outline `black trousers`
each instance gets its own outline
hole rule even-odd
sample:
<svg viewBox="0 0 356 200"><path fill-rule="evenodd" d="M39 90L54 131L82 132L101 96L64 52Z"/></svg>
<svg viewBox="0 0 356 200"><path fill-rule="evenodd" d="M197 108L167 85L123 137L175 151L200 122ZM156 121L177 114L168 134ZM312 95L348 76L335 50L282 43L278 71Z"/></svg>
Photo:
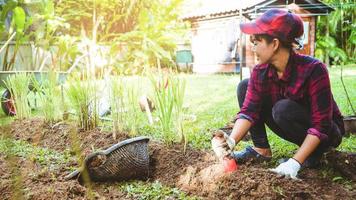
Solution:
<svg viewBox="0 0 356 200"><path fill-rule="evenodd" d="M299 104L294 101L287 99L281 99L272 106L266 99L262 104L262 108L259 119L250 129L251 138L255 147L264 148L271 148L268 142L265 124L276 134L280 137L299 146L301 146L307 134L307 130L311 127L311 118L308 109ZM327 132L329 139L321 143L313 153L318 154L325 152L331 147L337 147L341 142L342 135L340 130L336 123L332 121L329 132ZM242 107L246 94L249 79L245 79L238 84L237 91L237 96L240 108Z"/></svg>

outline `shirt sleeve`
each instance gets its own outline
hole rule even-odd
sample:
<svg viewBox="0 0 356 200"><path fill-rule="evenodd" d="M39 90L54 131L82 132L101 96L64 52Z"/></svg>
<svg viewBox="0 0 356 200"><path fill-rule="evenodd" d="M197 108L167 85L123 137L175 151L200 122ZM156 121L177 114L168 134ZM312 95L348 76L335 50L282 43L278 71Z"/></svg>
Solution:
<svg viewBox="0 0 356 200"><path fill-rule="evenodd" d="M262 80L259 80L260 76L258 76L258 71L255 67L254 69L249 80L245 98L243 105L240 111L237 115L237 119L246 119L250 121L253 125L259 118L259 114L261 109L262 101L262 86Z"/></svg>
<svg viewBox="0 0 356 200"><path fill-rule="evenodd" d="M321 141L327 140L328 136L327 134L331 124L332 120L333 105L332 100L332 96L329 77L325 64L319 64L314 70L311 74L310 79L308 90L310 100L311 120L311 128L308 129L306 133L317 136Z"/></svg>

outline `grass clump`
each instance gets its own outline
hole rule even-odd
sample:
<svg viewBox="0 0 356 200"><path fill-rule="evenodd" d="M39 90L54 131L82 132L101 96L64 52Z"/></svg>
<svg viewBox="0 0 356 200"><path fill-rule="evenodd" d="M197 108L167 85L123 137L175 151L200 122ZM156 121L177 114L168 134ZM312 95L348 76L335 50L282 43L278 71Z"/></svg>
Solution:
<svg viewBox="0 0 356 200"><path fill-rule="evenodd" d="M11 95L11 100L14 102L14 106L16 111L16 118L21 119L29 118L31 114L31 109L28 102L28 95L30 92L29 86L30 86L32 80L34 80L33 75L30 74L28 75L24 73L17 73L17 74L10 76L6 79L5 84L8 90L10 91Z"/></svg>
<svg viewBox="0 0 356 200"><path fill-rule="evenodd" d="M154 103L157 109L156 114L157 112L159 126L163 139L166 144L172 144L176 139L177 131L180 135L182 140L184 140L184 143L188 143L184 134L182 114L183 116L183 104L186 84L185 80L179 77L168 74L162 74L162 73L156 76L150 76L151 83L153 87L154 95Z"/></svg>
<svg viewBox="0 0 356 200"><path fill-rule="evenodd" d="M91 130L97 127L99 120L97 108L98 106L98 99L97 94L98 88L95 81L91 81L87 80L82 81L79 79L74 78L69 81L69 86L67 90L67 95L70 101L70 104L74 110L77 117L77 122L79 127L85 130Z"/></svg>
<svg viewBox="0 0 356 200"><path fill-rule="evenodd" d="M138 182L132 182L121 185L120 188L121 189L128 193L128 195L136 199L143 200L152 200L169 199L190 200L196 200L199 198L195 197L191 197L176 188L173 188L162 186L162 184L156 181L157 182L152 183Z"/></svg>
<svg viewBox="0 0 356 200"><path fill-rule="evenodd" d="M47 73L49 74L42 74L42 82L38 89L41 102L41 108L42 106L41 112L46 122L51 124L59 120L62 116L61 103L64 103L61 98L57 98L61 96L61 92L59 87L57 86L58 78L58 74L52 71L51 71Z"/></svg>

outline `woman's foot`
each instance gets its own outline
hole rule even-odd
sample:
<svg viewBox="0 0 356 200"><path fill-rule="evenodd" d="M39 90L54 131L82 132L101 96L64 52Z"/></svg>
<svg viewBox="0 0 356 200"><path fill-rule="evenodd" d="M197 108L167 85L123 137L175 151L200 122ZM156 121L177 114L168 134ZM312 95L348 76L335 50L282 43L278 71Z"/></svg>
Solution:
<svg viewBox="0 0 356 200"><path fill-rule="evenodd" d="M272 157L272 153L270 148L264 148L252 147L256 152L265 157Z"/></svg>
<svg viewBox="0 0 356 200"><path fill-rule="evenodd" d="M265 156L261 154L252 147L250 145L243 150L241 151L236 151L232 153L231 152L231 157L235 159L237 162L238 163L244 163L248 161L262 162L271 160L271 155L270 149L268 153L268 150L264 152L261 151L261 153L263 153L267 156ZM259 150L261 150L260 148ZM269 154L270 156L268 156Z"/></svg>

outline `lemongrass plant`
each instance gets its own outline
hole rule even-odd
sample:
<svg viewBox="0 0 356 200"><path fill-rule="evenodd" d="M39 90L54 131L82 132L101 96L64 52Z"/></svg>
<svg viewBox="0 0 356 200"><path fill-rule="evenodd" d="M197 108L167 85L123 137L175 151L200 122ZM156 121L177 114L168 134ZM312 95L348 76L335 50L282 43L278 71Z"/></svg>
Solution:
<svg viewBox="0 0 356 200"><path fill-rule="evenodd" d="M99 119L97 110L98 102L97 92L98 88L95 81L91 81L87 80L82 81L76 78L69 80L69 85L67 91L67 96L69 97L70 103L75 112L78 117L78 123L79 127L85 130L91 130L97 127Z"/></svg>
<svg viewBox="0 0 356 200"><path fill-rule="evenodd" d="M186 80L177 76L174 76L170 81L170 86L172 89L174 104L175 126L177 132L179 133L180 137L180 141L184 143L184 151L185 151L187 143L188 143L188 139L185 133L183 123L183 105L185 92L186 86Z"/></svg>
<svg viewBox="0 0 356 200"><path fill-rule="evenodd" d="M157 109L157 113L159 121L159 127L162 132L163 139L166 144L171 144L175 141L176 137L174 133L173 126L173 117L174 99L173 90L169 80L171 78L162 74L158 74L157 76L150 76L151 83L153 87L154 95L154 99L155 105Z"/></svg>
<svg viewBox="0 0 356 200"><path fill-rule="evenodd" d="M39 94L41 102L41 108L42 106L41 113L42 113L44 117L46 122L51 124L60 119L62 116L61 104L63 103L60 98L58 98L61 94L60 88L57 86L58 78L58 73L54 72L55 71L50 71L50 72L41 75L42 79L42 81L41 86L37 93Z"/></svg>
<svg viewBox="0 0 356 200"><path fill-rule="evenodd" d="M6 79L5 84L7 88L10 92L13 102L14 100L14 105L16 112L16 118L18 119L22 119L29 118L31 114L31 109L28 103L28 93L30 92L29 85L31 84L31 80L34 80L33 75L31 74L22 73L18 73L11 76L10 76Z"/></svg>
<svg viewBox="0 0 356 200"><path fill-rule="evenodd" d="M125 110L124 105L124 95L123 78L119 76L117 77L111 77L110 80L110 90L109 95L111 111L111 114L113 126L113 136L115 140L116 138L116 134L124 130L124 114Z"/></svg>
<svg viewBox="0 0 356 200"><path fill-rule="evenodd" d="M127 84L125 88L126 98L127 96L126 103L127 112L126 117L126 126L128 129L131 136L133 136L137 135L137 133L140 123L140 117L142 113L139 106L139 96L140 86L139 82L135 82L135 84Z"/></svg>

